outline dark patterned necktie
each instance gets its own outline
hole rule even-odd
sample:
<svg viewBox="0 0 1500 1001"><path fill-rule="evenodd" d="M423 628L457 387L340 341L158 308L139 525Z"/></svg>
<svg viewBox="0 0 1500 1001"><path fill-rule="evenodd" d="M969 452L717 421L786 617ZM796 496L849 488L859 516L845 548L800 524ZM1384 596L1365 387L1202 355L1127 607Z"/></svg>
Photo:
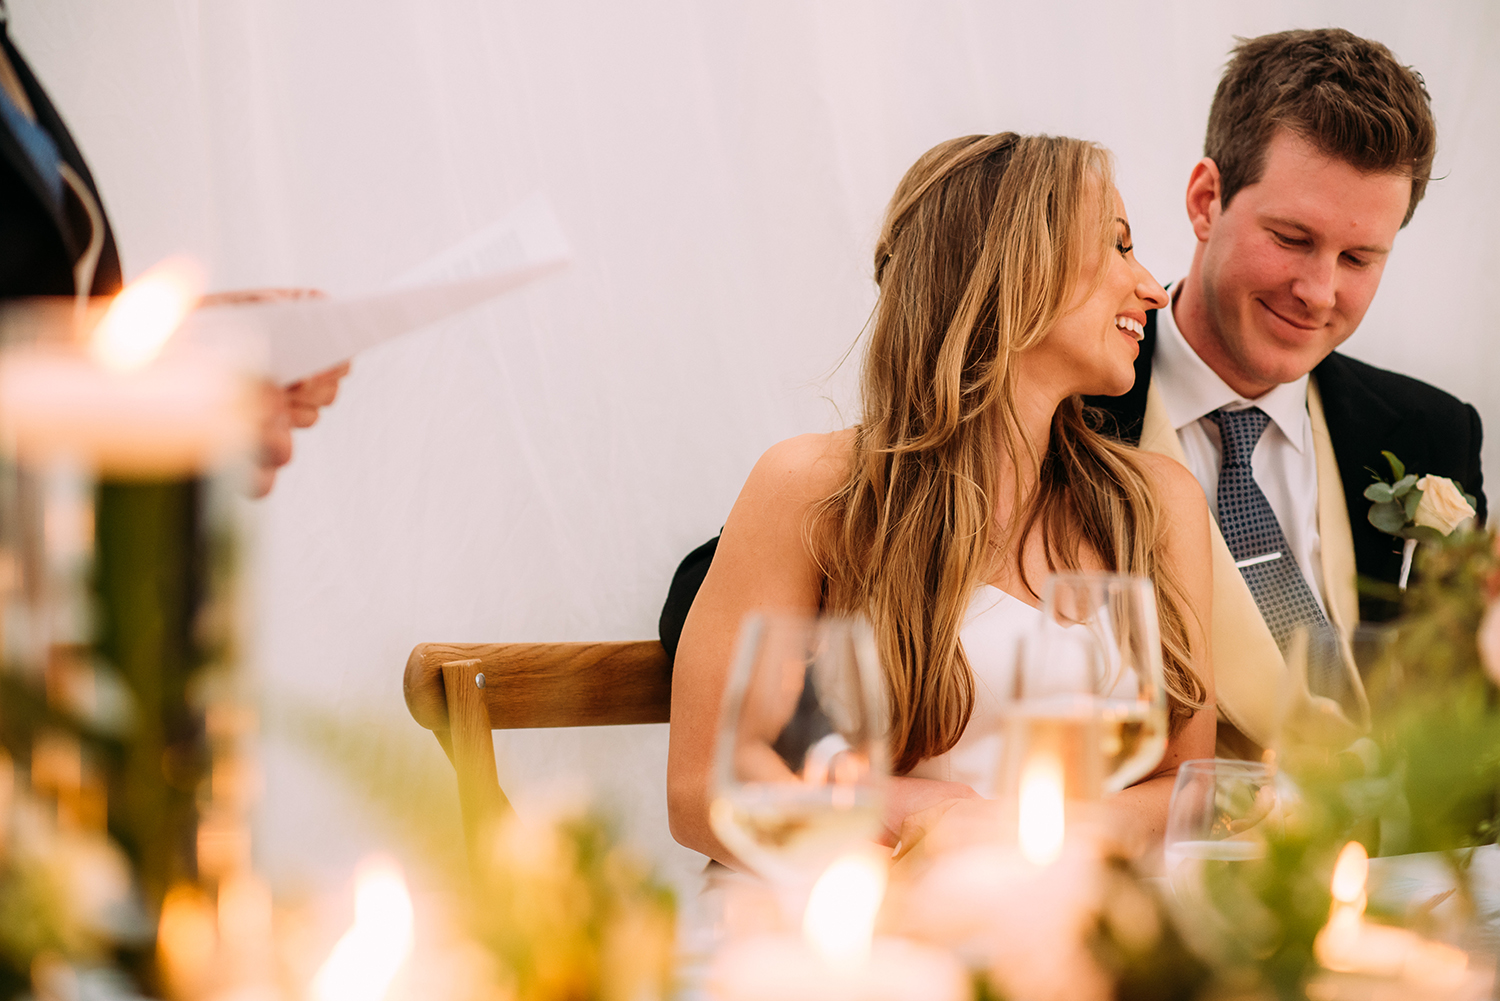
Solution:
<svg viewBox="0 0 1500 1001"><path fill-rule="evenodd" d="M1251 456L1271 418L1257 407L1238 410L1218 409L1207 416L1221 428L1222 463L1218 483L1218 522L1222 534L1271 633L1284 654L1298 629L1308 631L1308 682L1311 692L1345 702L1350 696L1337 637L1292 553L1271 505L1252 475Z"/></svg>

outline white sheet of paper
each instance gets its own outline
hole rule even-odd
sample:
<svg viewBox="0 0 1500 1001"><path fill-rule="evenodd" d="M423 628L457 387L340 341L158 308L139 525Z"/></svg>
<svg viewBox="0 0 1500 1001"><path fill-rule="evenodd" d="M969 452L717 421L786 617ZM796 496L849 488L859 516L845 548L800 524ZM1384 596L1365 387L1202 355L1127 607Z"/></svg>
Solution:
<svg viewBox="0 0 1500 1001"><path fill-rule="evenodd" d="M400 277L390 291L351 298L321 298L218 306L201 309L191 314L173 341L207 346L253 362L276 382L286 384L329 368L367 348L457 314L566 266L571 252L546 196L537 194L526 199L500 221Z"/></svg>

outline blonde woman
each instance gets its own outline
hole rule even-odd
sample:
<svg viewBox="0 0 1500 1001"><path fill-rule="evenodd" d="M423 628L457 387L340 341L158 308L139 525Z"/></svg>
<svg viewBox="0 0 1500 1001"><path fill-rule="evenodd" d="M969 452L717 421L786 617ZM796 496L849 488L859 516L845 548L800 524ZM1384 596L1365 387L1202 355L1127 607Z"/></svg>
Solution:
<svg viewBox="0 0 1500 1001"><path fill-rule="evenodd" d="M1005 134L954 139L930 150L905 174L887 211L874 259L879 298L862 371L862 420L851 429L790 439L771 448L754 467L726 523L715 556L685 622L675 661L668 781L671 830L680 843L733 866L708 824L710 776L719 707L738 626L748 610L767 608L860 612L873 623L889 691L893 772L885 820L887 841L894 844L909 816L973 795L987 780L972 748L998 729L1002 685L1014 657L1005 638L1035 620L1041 581L1053 570L1106 570L1145 575L1155 582L1172 707L1169 745L1158 771L1112 799L1119 841L1140 851L1159 843L1177 763L1214 754L1215 713L1204 626L1210 619L1209 519L1203 491L1175 462L1118 444L1097 432L1080 396L1128 392L1146 310L1166 305L1166 293L1132 255L1130 231L1104 149L1075 139Z"/></svg>

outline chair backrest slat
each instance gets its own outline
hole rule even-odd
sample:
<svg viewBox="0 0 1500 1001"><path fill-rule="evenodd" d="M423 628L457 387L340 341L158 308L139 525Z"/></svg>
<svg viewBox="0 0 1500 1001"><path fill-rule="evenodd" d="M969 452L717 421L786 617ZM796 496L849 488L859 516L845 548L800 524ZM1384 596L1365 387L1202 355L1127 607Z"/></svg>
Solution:
<svg viewBox="0 0 1500 1001"><path fill-rule="evenodd" d="M669 722L671 692L670 663L659 641L636 642L471 644L423 643L414 648L407 662L403 685L407 704L416 721L434 732L456 768L467 845L477 872L481 871L484 839L494 823L510 812L510 804L497 783L491 729L619 725Z"/></svg>
<svg viewBox="0 0 1500 1001"><path fill-rule="evenodd" d="M668 723L671 686L669 660L658 641L633 642L456 644L426 643L415 647L407 665L406 698L416 719L431 730L447 727L446 699L441 686L442 665L456 661L477 661L472 674L485 676L483 695L493 729Z"/></svg>

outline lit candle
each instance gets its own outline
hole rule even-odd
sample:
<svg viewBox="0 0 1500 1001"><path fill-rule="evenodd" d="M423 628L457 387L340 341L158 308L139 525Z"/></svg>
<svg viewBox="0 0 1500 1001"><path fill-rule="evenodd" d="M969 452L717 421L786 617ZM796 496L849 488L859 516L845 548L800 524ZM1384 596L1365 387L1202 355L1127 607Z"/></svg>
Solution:
<svg viewBox="0 0 1500 1001"><path fill-rule="evenodd" d="M1101 855L1092 828L1078 820L1067 823L1064 769L1055 754L1031 754L1021 769L1016 813L1009 812L1005 804L976 801L955 806L928 837L931 863L917 876L901 901L902 927L912 935L953 946L972 967L988 969L995 983L1010 996L1088 998L1108 996L1108 982L1088 951L1089 933L1102 905L1105 883ZM1012 824L1014 844L1001 833Z"/></svg>
<svg viewBox="0 0 1500 1001"><path fill-rule="evenodd" d="M870 852L845 856L834 862L815 885L809 898L801 939L789 935L761 934L728 945L715 960L708 979L709 994L718 1001L966 1001L971 993L964 967L947 951L905 939L872 936L884 892L887 870L885 861Z"/></svg>
<svg viewBox="0 0 1500 1001"><path fill-rule="evenodd" d="M202 277L189 261L171 260L152 268L116 296L84 340L86 322L37 307L32 339L0 353L0 448L15 459L18 500L4 512L22 546L24 585L11 592L20 625L5 644L49 678L49 689L93 674L95 663L129 693L133 724L123 730L122 753L111 760L111 786L129 790L108 802L108 826L129 848L147 911L158 911L169 887L199 878L195 855L200 790L206 762L199 696L209 671L218 675L233 662L235 554L233 510L209 475L247 441L247 395L233 368L201 352L168 349L171 336L199 298ZM26 318L9 310L3 318L9 334Z"/></svg>
<svg viewBox="0 0 1500 1001"><path fill-rule="evenodd" d="M1066 828L1063 767L1061 761L1052 753L1040 753L1028 759L1022 771L1019 794L1018 842L1023 856L1034 865L1042 866L1052 863L1061 855L1065 841Z"/></svg>
<svg viewBox="0 0 1500 1001"><path fill-rule="evenodd" d="M8 349L0 363L0 420L11 447L25 463L42 464L56 457L70 458L105 475L144 476L182 475L209 469L245 443L246 397L235 374L215 357L187 350L163 353L169 337L198 299L200 282L194 267L174 259L151 269L119 294L94 330L87 350L75 343L37 343Z"/></svg>
<svg viewBox="0 0 1500 1001"><path fill-rule="evenodd" d="M1350 841L1340 852L1331 882L1332 900L1329 921L1315 939L1314 952L1320 966L1336 973L1400 982L1406 997L1487 998L1494 981L1492 972L1470 969L1468 955L1460 949L1426 939L1406 929L1367 922L1364 916L1367 902L1368 858L1362 844ZM1338 982L1329 982L1320 993L1339 998Z"/></svg>
<svg viewBox="0 0 1500 1001"><path fill-rule="evenodd" d="M413 948L413 908L401 869L392 859L373 855L361 862L356 872L354 924L337 943L311 984L309 996L313 1001L381 1001Z"/></svg>

